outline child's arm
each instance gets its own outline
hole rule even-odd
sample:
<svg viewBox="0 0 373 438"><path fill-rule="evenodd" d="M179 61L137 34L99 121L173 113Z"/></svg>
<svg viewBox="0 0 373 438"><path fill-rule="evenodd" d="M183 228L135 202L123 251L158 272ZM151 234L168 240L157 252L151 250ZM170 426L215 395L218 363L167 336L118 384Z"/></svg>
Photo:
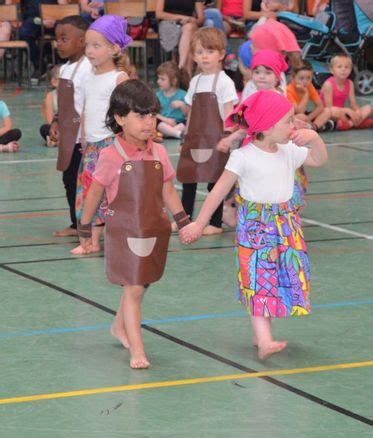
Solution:
<svg viewBox="0 0 373 438"><path fill-rule="evenodd" d="M8 116L3 118L3 126L0 130L0 135L4 135L7 132L12 129L12 120L10 116Z"/></svg>
<svg viewBox="0 0 373 438"><path fill-rule="evenodd" d="M232 148L232 144L236 141L241 141L245 138L246 134L246 130L244 129L238 129L226 137L223 137L218 143L216 147L217 150L223 152L227 152Z"/></svg>
<svg viewBox="0 0 373 438"><path fill-rule="evenodd" d="M323 95L325 106L325 107L330 108L333 106L333 91L332 86L329 82L325 82L322 87L321 90Z"/></svg>
<svg viewBox="0 0 373 438"><path fill-rule="evenodd" d="M171 126L176 126L176 120L168 117L162 116L161 114L157 114L157 118L158 120L167 124Z"/></svg>
<svg viewBox="0 0 373 438"><path fill-rule="evenodd" d="M184 210L179 196L176 189L173 184L172 180L168 181L166 181L163 186L163 197L164 203L167 209L174 215Z"/></svg>
<svg viewBox="0 0 373 438"><path fill-rule="evenodd" d="M357 103L356 98L353 82L350 80L349 79L350 85L349 98L350 106L352 110L357 111L360 109Z"/></svg>
<svg viewBox="0 0 373 438"><path fill-rule="evenodd" d="M236 174L225 169L224 171L215 185L213 189L209 194L203 204L200 212L195 222L192 223L184 227L180 232L180 236L182 243L190 243L200 237L204 228L208 223L212 215L218 206L229 192L236 182L238 178Z"/></svg>
<svg viewBox="0 0 373 438"><path fill-rule="evenodd" d="M104 191L104 187L99 184L93 180L89 190L85 201L84 208L81 220L81 224L78 224L78 233L80 240L80 242L84 250L88 250L92 244L91 235L91 222L96 211L102 198Z"/></svg>
<svg viewBox="0 0 373 438"><path fill-rule="evenodd" d="M171 107L174 109L181 109L181 110L185 116L188 116L190 108L187 104L180 100L176 100L172 102L171 103Z"/></svg>
<svg viewBox="0 0 373 438"><path fill-rule="evenodd" d="M291 138L294 143L299 146L304 146L308 145L312 147L308 151L307 157L303 164L308 166L315 167L319 167L323 165L327 160L328 156L325 144L319 135L314 130L304 129L299 129L292 134Z"/></svg>
<svg viewBox="0 0 373 438"><path fill-rule="evenodd" d="M53 103L53 91L51 91L47 93L44 100L44 115L46 120L48 124L51 124L53 120L54 116Z"/></svg>

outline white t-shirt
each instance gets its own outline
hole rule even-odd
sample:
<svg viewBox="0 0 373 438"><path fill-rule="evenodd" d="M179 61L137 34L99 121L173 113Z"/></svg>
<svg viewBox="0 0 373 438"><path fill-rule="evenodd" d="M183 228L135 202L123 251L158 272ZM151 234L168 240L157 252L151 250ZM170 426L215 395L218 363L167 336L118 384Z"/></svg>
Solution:
<svg viewBox="0 0 373 438"><path fill-rule="evenodd" d="M230 102L237 103L238 99L234 83L224 71L220 71L215 90L217 96L219 111L222 120L225 120L224 108L224 104ZM205 92L210 92L212 91L215 74L198 74L192 78L186 95L184 99L186 104L190 106L192 105L193 97L194 93ZM197 80L198 82L198 88L196 89Z"/></svg>
<svg viewBox="0 0 373 438"><path fill-rule="evenodd" d="M105 127L105 121L111 95L117 84L117 80L119 75L123 74L123 72L114 70L106 73L96 74L92 71L87 75L85 83L85 97L84 120L85 137L88 142L97 142L103 140L107 137L113 135L113 132Z"/></svg>
<svg viewBox="0 0 373 438"><path fill-rule="evenodd" d="M306 147L299 147L291 141L287 144L278 144L278 150L274 153L266 152L251 143L239 149L233 151L230 156L225 168L226 169L238 175L240 194L244 199L259 203L278 203L288 201L293 196L295 171L303 164L307 156L308 150Z"/></svg>
<svg viewBox="0 0 373 438"><path fill-rule="evenodd" d="M92 66L89 60L84 56L77 70L73 79L74 89L74 105L76 112L81 116L84 104L84 86L87 76L92 70ZM59 77L63 79L71 79L74 71L77 65L77 62L72 63L68 62L61 66L60 70ZM79 143L81 135L79 130L77 138L76 143Z"/></svg>
<svg viewBox="0 0 373 438"><path fill-rule="evenodd" d="M252 80L249 80L246 84L242 92L241 98L241 102L242 102L252 94L258 91L257 87L256 86ZM279 92L284 96L286 97L287 84L286 77L284 73L281 73L281 79L279 88L280 88Z"/></svg>

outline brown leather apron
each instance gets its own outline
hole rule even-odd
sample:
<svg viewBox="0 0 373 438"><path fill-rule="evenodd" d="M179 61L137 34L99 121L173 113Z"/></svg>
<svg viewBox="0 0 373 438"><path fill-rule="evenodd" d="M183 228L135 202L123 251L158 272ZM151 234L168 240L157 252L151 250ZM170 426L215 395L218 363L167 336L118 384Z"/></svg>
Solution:
<svg viewBox="0 0 373 438"><path fill-rule="evenodd" d="M106 274L111 283L124 285L143 285L155 282L163 275L171 230L170 222L164 209L163 198L163 167L153 147L153 160L131 161L128 157L116 138L115 145L118 153L125 159L120 171L120 178L118 192L114 200L109 205L106 218L105 237L105 256Z"/></svg>
<svg viewBox="0 0 373 438"><path fill-rule="evenodd" d="M223 136L224 126L219 110L218 101L215 91L219 73L215 75L212 91L197 93L199 77L197 81L193 98L188 128L182 147L177 169L177 177L180 182L185 183L194 183L203 182L212 183L216 182L222 173L229 156L230 155L216 150L217 144Z"/></svg>
<svg viewBox="0 0 373 438"><path fill-rule="evenodd" d="M74 88L73 79L83 59L83 56L77 63L70 79L66 79L60 78L58 86L58 111L59 133L57 166L57 170L64 171L69 167L74 150L80 125L80 116L75 109L74 98Z"/></svg>

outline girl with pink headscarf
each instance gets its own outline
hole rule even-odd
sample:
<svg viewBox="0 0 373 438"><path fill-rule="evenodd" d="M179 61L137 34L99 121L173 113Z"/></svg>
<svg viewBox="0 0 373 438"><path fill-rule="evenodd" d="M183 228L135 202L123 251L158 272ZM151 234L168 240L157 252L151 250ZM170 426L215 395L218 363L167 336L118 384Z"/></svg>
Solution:
<svg viewBox="0 0 373 438"><path fill-rule="evenodd" d="M180 235L183 243L188 244L199 238L212 213L234 185L238 183L237 201L239 205L236 232L236 261L238 281L238 297L249 313L254 333L253 343L258 349L258 355L261 360L281 351L287 346L287 341L277 341L273 339L271 329L271 318L308 315L311 311L309 298L310 284L310 271L306 245L303 236L299 214L292 198L294 187L294 177L296 169L303 164L315 167L323 166L327 159L327 151L324 143L315 131L304 129L295 131L293 122L294 110L292 104L282 95L273 91L263 90L252 95L235 109L228 119L228 124L237 124L241 127L245 126L247 136L243 147L232 152L222 175L206 199L196 220L182 229Z"/></svg>

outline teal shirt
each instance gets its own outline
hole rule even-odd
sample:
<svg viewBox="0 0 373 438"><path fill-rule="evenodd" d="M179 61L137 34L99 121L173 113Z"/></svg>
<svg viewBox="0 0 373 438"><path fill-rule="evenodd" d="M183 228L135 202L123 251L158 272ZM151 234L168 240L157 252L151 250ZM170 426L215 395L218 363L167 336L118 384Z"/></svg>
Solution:
<svg viewBox="0 0 373 438"><path fill-rule="evenodd" d="M4 119L5 118L10 116L10 112L5 102L0 100L0 120Z"/></svg>
<svg viewBox="0 0 373 438"><path fill-rule="evenodd" d="M180 100L180 101L184 102L184 98L186 94L186 91L181 89L177 89L175 93L171 96L166 96L162 90L157 90L156 95L160 102L161 108L160 114L165 117L173 118L178 123L184 123L186 119L181 109L173 109L171 106L171 102Z"/></svg>

